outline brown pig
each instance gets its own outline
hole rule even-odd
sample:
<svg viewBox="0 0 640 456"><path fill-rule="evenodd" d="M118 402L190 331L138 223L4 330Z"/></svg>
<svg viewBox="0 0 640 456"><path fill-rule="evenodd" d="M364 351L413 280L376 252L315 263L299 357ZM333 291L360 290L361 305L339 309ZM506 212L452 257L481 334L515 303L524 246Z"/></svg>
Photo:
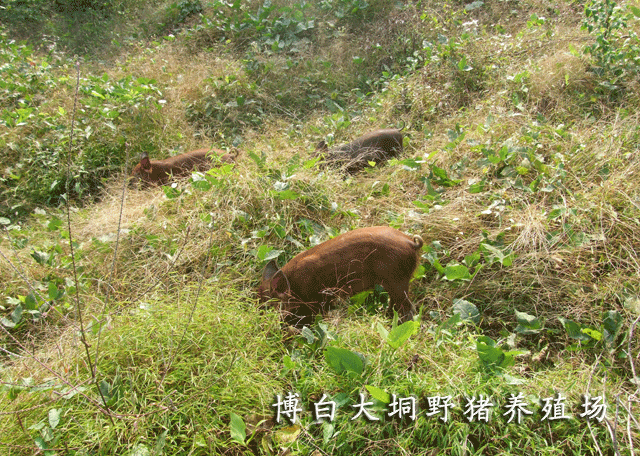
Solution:
<svg viewBox="0 0 640 456"><path fill-rule="evenodd" d="M408 296L409 283L419 262L419 253L424 241L418 236L410 236L390 227L379 226L357 229L340 235L297 255L279 270L275 260L270 261L265 268L258 291L261 303L273 298L280 300L285 321L298 325L311 323L313 315L321 312L334 294L352 295L362 291L373 289L377 285L383 286L388 294L390 302L389 314L394 308L404 321L411 319L414 313L414 307Z"/></svg>
<svg viewBox="0 0 640 456"><path fill-rule="evenodd" d="M348 173L352 174L365 168L371 160L376 163L383 162L402 153L403 147L403 138L400 129L383 129L374 131L364 135L348 144L329 150L325 142L321 141L316 147L316 152L319 153L325 152L325 158L326 162L343 169Z"/></svg>
<svg viewBox="0 0 640 456"><path fill-rule="evenodd" d="M213 163L211 158L217 154L221 162L226 163L233 163L237 157L238 153L234 154L225 154L222 150L204 148L171 157L161 160L155 160L151 161L146 153L143 154L140 161L133 170L132 176L148 184L163 185L167 183L171 176L177 177L186 176L190 174L192 170L203 171L210 169Z"/></svg>

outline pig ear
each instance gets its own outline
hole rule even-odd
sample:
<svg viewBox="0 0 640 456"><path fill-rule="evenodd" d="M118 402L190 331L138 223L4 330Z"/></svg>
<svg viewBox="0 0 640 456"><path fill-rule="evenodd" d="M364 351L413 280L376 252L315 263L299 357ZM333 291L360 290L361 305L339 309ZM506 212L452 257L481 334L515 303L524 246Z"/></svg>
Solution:
<svg viewBox="0 0 640 456"><path fill-rule="evenodd" d="M288 287L288 282L281 282L281 279L285 278L284 274L281 269L279 269L275 260L271 260L267 265L263 273L263 280L268 281L269 283L269 289L273 291L277 291L280 283L286 284L284 286ZM284 288L281 285L280 288Z"/></svg>
<svg viewBox="0 0 640 456"><path fill-rule="evenodd" d="M266 266L263 272L262 277L263 281L268 281L272 279L276 273L280 270L277 265L276 259L272 259Z"/></svg>
<svg viewBox="0 0 640 456"><path fill-rule="evenodd" d="M143 153L141 156L140 163L141 167L146 170L150 170L151 168L151 164L147 153Z"/></svg>

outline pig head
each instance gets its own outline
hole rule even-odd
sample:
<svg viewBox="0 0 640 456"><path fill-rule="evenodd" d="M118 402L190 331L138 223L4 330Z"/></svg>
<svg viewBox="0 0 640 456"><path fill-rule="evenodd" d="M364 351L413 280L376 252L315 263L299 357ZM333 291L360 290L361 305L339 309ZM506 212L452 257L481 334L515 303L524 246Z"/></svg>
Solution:
<svg viewBox="0 0 640 456"><path fill-rule="evenodd" d="M316 148L316 152L320 153L324 152L326 163L342 168L347 173L352 174L365 168L369 162L381 163L400 154L403 149L402 132L397 129L381 129L364 135L348 144L329 150L325 142L321 141Z"/></svg>
<svg viewBox="0 0 640 456"><path fill-rule="evenodd" d="M205 172L214 165L215 156L219 157L219 161L223 163L233 163L237 157L238 153L232 154L226 154L222 151L217 149L200 149L171 157L161 160L155 160L151 161L146 153L142 155L140 163L136 165L131 175L146 184L163 185L169 182L171 176L178 177L188 176L193 170Z"/></svg>
<svg viewBox="0 0 640 456"><path fill-rule="evenodd" d="M424 241L418 235L411 237L391 227L379 226L358 229L345 233L316 246L296 256L280 269L273 259L265 268L258 291L261 303L275 298L282 302L281 309L286 322L297 326L311 323L314 315L323 311L334 295L352 295L362 291L373 289L377 285L382 285L387 292L390 300L389 315L394 308L404 321L413 318L414 307L408 296L409 283L419 262L419 253Z"/></svg>

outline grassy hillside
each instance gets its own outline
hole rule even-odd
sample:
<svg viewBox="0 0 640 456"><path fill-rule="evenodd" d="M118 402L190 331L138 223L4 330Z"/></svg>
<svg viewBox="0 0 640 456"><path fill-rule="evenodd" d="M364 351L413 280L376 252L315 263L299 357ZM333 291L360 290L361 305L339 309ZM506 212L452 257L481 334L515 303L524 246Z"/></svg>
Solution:
<svg viewBox="0 0 640 456"><path fill-rule="evenodd" d="M640 126L638 10L636 3L519 1L399 2L378 0L151 2L58 0L51 2L6 0L0 3L0 226L0 429L0 454L202 454L452 454L632 454L640 448L639 360L640 352ZM422 314L402 325L383 316L387 297L382 289L346 300L299 333L281 324L273 307L259 307L254 291L266 262L276 257L281 265L301 252L346 230L385 224L422 237L426 244L409 293ZM242 151L237 164L222 166L162 188L138 189L126 182L142 151L157 159L208 146ZM313 151L320 139L335 147L377 128L404 128L404 154L349 177L320 164ZM297 393L301 409L294 424L275 411ZM333 400L335 419L316 420L315 406ZM353 419L362 400L379 420ZM514 400L523 405L520 424L517 419ZM483 398L492 403L487 409L475 408Z"/></svg>

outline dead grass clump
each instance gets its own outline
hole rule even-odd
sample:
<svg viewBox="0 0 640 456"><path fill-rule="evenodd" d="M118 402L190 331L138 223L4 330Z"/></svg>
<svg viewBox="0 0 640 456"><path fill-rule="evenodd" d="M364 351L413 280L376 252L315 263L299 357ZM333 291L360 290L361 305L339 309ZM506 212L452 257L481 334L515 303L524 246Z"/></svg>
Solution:
<svg viewBox="0 0 640 456"><path fill-rule="evenodd" d="M572 115L572 111L579 103L578 99L581 95L590 91L592 87L592 77L586 70L587 66L584 59L574 55L565 50L560 50L555 53L537 61L535 70L531 72L530 88L528 92L529 100L535 107L535 111L550 119L562 119Z"/></svg>
<svg viewBox="0 0 640 456"><path fill-rule="evenodd" d="M147 217L144 212L151 206L160 204L164 199L164 195L159 188L150 188L146 190L136 190L126 189L124 195L124 205L122 201L123 191L122 177L111 181L102 192L102 196L99 202L83 211L74 218L73 224L74 234L78 242L86 242L93 238L100 239L104 237L111 239L119 228L123 230L128 230L142 218Z"/></svg>
<svg viewBox="0 0 640 456"><path fill-rule="evenodd" d="M510 244L513 251L519 254L525 254L537 252L544 254L549 254L550 242L547 236L549 226L547 217L545 213L546 207L539 203L537 204L525 204L523 208L518 211L514 211L511 215L515 220L512 226L512 231L517 230L517 238Z"/></svg>

